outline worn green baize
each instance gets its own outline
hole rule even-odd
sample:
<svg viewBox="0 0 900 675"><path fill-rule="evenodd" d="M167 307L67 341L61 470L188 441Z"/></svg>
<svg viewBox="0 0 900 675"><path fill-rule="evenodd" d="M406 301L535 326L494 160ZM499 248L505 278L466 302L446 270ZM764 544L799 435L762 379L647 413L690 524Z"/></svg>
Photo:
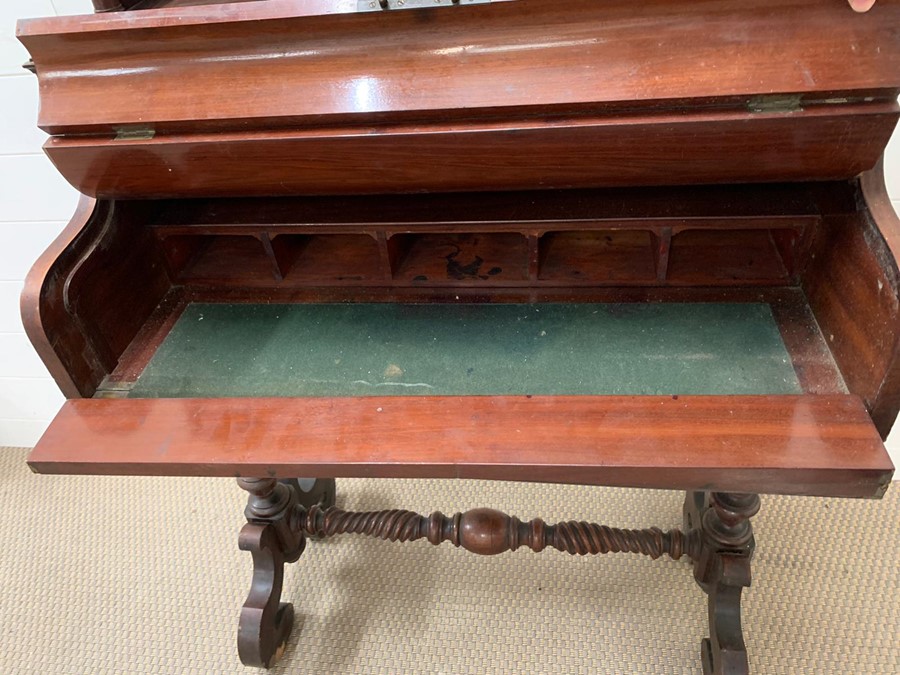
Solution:
<svg viewBox="0 0 900 675"><path fill-rule="evenodd" d="M801 391L769 306L765 304L444 304L192 304L187 308L132 390L132 397L170 397L430 395L575 394L793 394Z"/></svg>

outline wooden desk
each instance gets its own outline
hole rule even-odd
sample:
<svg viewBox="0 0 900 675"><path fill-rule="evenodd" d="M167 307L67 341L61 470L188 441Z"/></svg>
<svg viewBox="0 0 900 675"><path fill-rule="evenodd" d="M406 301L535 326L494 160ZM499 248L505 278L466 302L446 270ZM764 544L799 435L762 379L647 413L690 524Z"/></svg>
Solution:
<svg viewBox="0 0 900 675"><path fill-rule="evenodd" d="M749 583L758 492L876 498L887 489L893 470L883 445L900 408L900 226L885 192L880 157L900 115L900 1L880 0L868 14L856 15L840 0L651 0L636 4L544 0L480 3L356 2L312 0L210 3L203 0L97 0L98 15L22 21L17 33L31 53L41 92L39 126L52 135L44 148L62 174L86 195L68 228L35 265L21 298L26 331L68 400L28 460L37 472L234 476L250 494L240 544L254 558L254 578L240 621L239 652L244 663L269 667L282 656L294 609L280 601L283 563L299 560L308 539L354 532L399 541L449 542L478 554L553 548L572 554L625 552L693 559L695 579L709 596L710 637L700 647L705 673L746 673L750 669L740 625L740 593ZM336 476L471 477L686 490L683 530L623 530L591 523L527 521L481 508L450 516L399 511L349 513L335 507Z"/></svg>

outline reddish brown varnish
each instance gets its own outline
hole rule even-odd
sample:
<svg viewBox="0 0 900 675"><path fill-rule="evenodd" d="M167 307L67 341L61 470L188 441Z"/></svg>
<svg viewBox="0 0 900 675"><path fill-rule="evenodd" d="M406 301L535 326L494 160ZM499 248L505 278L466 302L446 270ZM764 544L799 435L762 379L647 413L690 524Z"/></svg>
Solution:
<svg viewBox="0 0 900 675"><path fill-rule="evenodd" d="M584 0L532 0L390 12L346 13L347 6L274 0L263 2L187 7L21 22L18 35L32 54L41 86L40 126L51 134L46 150L63 175L84 193L107 198L231 195L322 194L557 188L851 178L875 164L897 120L900 85L900 45L893 27L900 24L900 2L884 0L869 14L855 15L842 3L817 0L680 0L646 0L640 6Z"/></svg>
<svg viewBox="0 0 900 675"><path fill-rule="evenodd" d="M327 301L453 302L626 301L651 302L732 301L770 302L802 384L809 393L843 393L846 386L863 399L884 435L896 416L898 401L892 382L898 331L897 273L890 241L876 229L896 230L886 193L876 189L878 167L860 183L798 184L330 198L320 197L138 201L85 203L71 226L31 273L23 300L26 329L68 396L91 396L98 390L121 389L134 380L186 301L316 302ZM478 273L459 274L448 267L448 252L459 250L459 263L483 259ZM119 275L115 284L107 283L108 273Z"/></svg>
<svg viewBox="0 0 900 675"><path fill-rule="evenodd" d="M880 157L897 121L900 78L900 0L879 0L870 12L856 15L842 0L649 0L634 2L533 0L357 13L357 0L279 0L214 3L209 0L93 0L97 15L22 21L17 32L33 58L41 95L39 125L52 135L44 148L61 173L86 195L69 226L29 274L21 301L26 332L68 398L28 461L37 472L235 476L250 495L239 546L254 556L254 579L239 622L239 654L248 665L270 666L281 656L293 624L293 610L281 601L283 565L300 557L307 537L352 532L391 539L451 541L479 554L551 546L574 553L623 551L694 559L694 576L709 598L709 638L700 646L704 673L746 675L750 665L740 626L740 593L749 583L757 492L854 497L881 497L893 472L883 444L900 408L900 226L885 192ZM154 400L122 399L188 302L550 302L764 302L770 304L805 395L744 397L506 397ZM590 523L524 523L498 512L477 510L450 517L391 511L358 514L334 510L334 476L477 478L686 489L684 531L621 530Z"/></svg>
<svg viewBox="0 0 900 675"><path fill-rule="evenodd" d="M29 457L29 465L38 472L157 475L472 478L663 488L876 497L884 492L893 472L890 460L860 401L853 396L694 397L447 397L85 400L69 401Z"/></svg>

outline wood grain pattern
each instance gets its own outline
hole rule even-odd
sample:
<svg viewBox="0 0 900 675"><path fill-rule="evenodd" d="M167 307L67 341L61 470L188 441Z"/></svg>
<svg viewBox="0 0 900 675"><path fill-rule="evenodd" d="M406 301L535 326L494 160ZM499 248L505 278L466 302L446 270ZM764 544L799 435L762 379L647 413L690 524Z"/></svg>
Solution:
<svg viewBox="0 0 900 675"><path fill-rule="evenodd" d="M893 471L888 455L860 400L850 396L696 397L449 397L302 399L165 399L77 400L67 402L28 459L37 472L148 475L472 478L684 489L866 497L877 497L886 489Z"/></svg>
<svg viewBox="0 0 900 675"><path fill-rule="evenodd" d="M748 673L749 664L740 625L740 590L749 584L757 493L878 498L886 491L894 471L882 442L900 409L900 226L885 192L879 159L900 115L900 0L882 0L861 16L840 0L647 0L635 4L582 0L500 0L484 5L357 14L356 0L279 0L216 3L212 0L92 0L98 15L21 21L17 33L33 57L41 95L39 125L51 134L45 150L62 174L89 198L30 274L21 301L27 333L67 397L91 397L68 401L28 459L34 471L49 473L233 476L251 493L240 547L253 553L255 572L238 633L242 661L268 667L281 655L292 627L293 609L280 601L284 563L298 559L307 536L353 531L393 539L448 540L481 554L551 545L578 554L623 550L695 558L695 578L709 595L710 637L701 646L704 673ZM719 301L729 298L771 303L804 396L492 396L356 398L106 399L125 395L190 300L487 302L560 300ZM410 512L352 513L304 502L302 483L333 502L335 476L516 480L688 490L685 533L616 530L586 523L523 523L491 509L425 518Z"/></svg>
<svg viewBox="0 0 900 675"><path fill-rule="evenodd" d="M883 438L887 438L900 410L900 269L897 264L900 259L900 219L895 211L886 188L884 174L884 158L882 157L874 169L863 174L859 181L859 189L866 208L866 214L882 238L883 246L878 242L879 259L892 292L892 317L882 325L883 336L889 335L886 360L877 395L871 400L871 415Z"/></svg>
<svg viewBox="0 0 900 675"><path fill-rule="evenodd" d="M44 149L59 171L82 192L106 198L162 198L182 196L271 196L297 194L366 194L395 192L547 189L767 181L831 180L852 177L874 165L890 137L897 120L897 104L893 101L869 103L854 111L846 105L791 114L753 114L742 111L715 115L684 113L638 119L623 118L537 122L439 124L438 128L420 125L404 127L160 135L146 141L92 136L61 136L48 139Z"/></svg>
<svg viewBox="0 0 900 675"><path fill-rule="evenodd" d="M810 186L754 186L714 188L544 191L324 198L275 198L183 200L167 202L151 229L164 243L175 278L196 287L245 285L273 289L311 285L376 285L528 287L622 285L780 285L797 282L793 269L805 260L806 246L801 245L818 225L820 217L811 214ZM227 251L219 253L212 238L233 239L240 234L247 252L242 263ZM676 237L676 257L688 274L667 275L668 246L657 246ZM682 246L698 230L718 231L715 247ZM268 250L278 274L269 274L263 257L266 240L272 242ZM761 203L769 211L760 216ZM262 239L262 248L251 237Z"/></svg>
<svg viewBox="0 0 900 675"><path fill-rule="evenodd" d="M85 343L86 336L80 333L65 314L63 296L63 284L59 282L56 270L72 258L72 248L94 219L96 204L94 199L82 197L69 223L34 264L26 277L20 300L20 309L25 332L49 372L63 393L69 398L76 397L85 392L90 395L91 383L96 384L95 363L90 357L90 349ZM73 352L82 354L82 359L72 360L69 355ZM60 339L58 330L66 331L66 337Z"/></svg>
<svg viewBox="0 0 900 675"><path fill-rule="evenodd" d="M19 22L18 35L34 59L43 86L39 125L50 133L119 128L123 125L157 123L156 131L295 126L314 119L319 123L350 117L369 122L388 112L395 119L405 113L434 121L491 113L507 118L527 110L566 112L610 103L659 105L668 100L681 109L686 99L707 98L712 105L725 99L763 94L820 93L881 90L882 101L900 87L900 42L894 28L900 21L900 1L883 0L869 13L855 16L845 4L812 0L683 0L676 5L667 0L648 0L637 5L578 0L519 0L515 2L381 13L339 14L341 8L290 0L263 2L80 17L45 18Z"/></svg>
<svg viewBox="0 0 900 675"><path fill-rule="evenodd" d="M90 396L109 373L170 288L161 257L144 226L154 207L132 203L99 202L83 197L71 222L35 264L27 277L21 299L21 309L25 330L51 374L67 397Z"/></svg>
<svg viewBox="0 0 900 675"><path fill-rule="evenodd" d="M63 175L82 192L105 198L229 195L327 194L545 188L850 178L874 166L897 121L900 80L900 40L890 26L900 23L900 0L883 0L870 14L858 16L840 4L809 0L686 0L675 8L666 0L620 5L583 0L521 0L507 3L364 14L323 13L294 2L251 3L37 20L20 24L19 34L36 63L41 93L40 126L52 134L46 150ZM788 108L771 107L771 97L789 100ZM136 129L153 133L154 137L128 137Z"/></svg>
<svg viewBox="0 0 900 675"><path fill-rule="evenodd" d="M823 220L813 243L811 261L806 267L802 283L812 309L850 390L864 399L882 435L886 438L900 408L900 370L897 359L900 335L900 276L897 260L900 228L884 187L883 165L880 163L857 184L835 191L831 199L822 202Z"/></svg>

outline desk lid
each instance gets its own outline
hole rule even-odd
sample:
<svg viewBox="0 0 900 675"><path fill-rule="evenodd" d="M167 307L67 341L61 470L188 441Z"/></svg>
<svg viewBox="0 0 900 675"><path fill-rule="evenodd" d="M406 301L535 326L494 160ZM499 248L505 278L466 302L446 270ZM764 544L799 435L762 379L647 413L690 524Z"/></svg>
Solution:
<svg viewBox="0 0 900 675"><path fill-rule="evenodd" d="M524 0L359 12L356 3L272 0L21 21L18 35L33 57L41 92L40 126L52 135L46 149L62 173L84 193L108 197L225 194L341 193L543 188L847 178L873 166L896 124L900 71L900 1L881 0L871 12L857 15L844 2L816 0L649 0L639 3L603 3L592 0Z"/></svg>

